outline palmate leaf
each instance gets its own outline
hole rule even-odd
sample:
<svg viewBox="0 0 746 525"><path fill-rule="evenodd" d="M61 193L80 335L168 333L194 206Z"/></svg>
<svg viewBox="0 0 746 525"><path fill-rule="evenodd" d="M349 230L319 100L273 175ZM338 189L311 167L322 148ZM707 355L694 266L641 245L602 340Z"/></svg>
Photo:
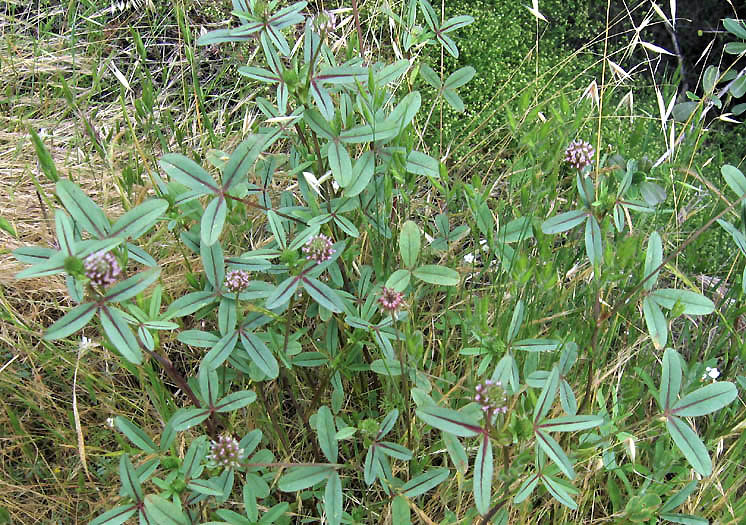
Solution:
<svg viewBox="0 0 746 525"><path fill-rule="evenodd" d="M124 495L137 501L141 501L143 497L142 489L139 480L128 454L123 454L120 459L119 466L119 473L122 486L122 490Z"/></svg>
<svg viewBox="0 0 746 525"><path fill-rule="evenodd" d="M559 369L555 366L550 373L545 383L535 406L532 419L535 425L539 423L546 415L549 411L554 401L558 390L560 378Z"/></svg>
<svg viewBox="0 0 746 525"><path fill-rule="evenodd" d="M246 391L235 392L221 399L215 403L215 408L218 413L225 413L232 412L249 405L256 400L256 393L250 390L244 390Z"/></svg>
<svg viewBox="0 0 746 525"><path fill-rule="evenodd" d="M181 408L172 417L170 422L175 431L183 431L201 423L207 419L210 414L209 410L200 408Z"/></svg>
<svg viewBox="0 0 746 525"><path fill-rule="evenodd" d="M543 421L536 427L549 432L570 432L574 431L585 430L599 426L603 424L604 418L600 416L592 415L575 415L571 416L561 417Z"/></svg>
<svg viewBox="0 0 746 525"><path fill-rule="evenodd" d="M343 143L337 139L329 141L328 152L328 160L334 179L342 188L346 188L352 181L352 162L349 154Z"/></svg>
<svg viewBox="0 0 746 525"><path fill-rule="evenodd" d="M220 243L216 243L209 245L203 242L200 246L200 254L202 261L205 274L209 282L215 289L219 289L223 286L225 275L225 265L223 251Z"/></svg>
<svg viewBox="0 0 746 525"><path fill-rule="evenodd" d="M540 478L539 474L534 474L525 480L521 485L515 495L513 501L516 505L520 503L530 496L533 491L537 485Z"/></svg>
<svg viewBox="0 0 746 525"><path fill-rule="evenodd" d="M265 304L265 308L271 310L282 306L289 302L290 298L300 284L300 278L296 276L288 277L288 278L277 286L273 292L267 298Z"/></svg>
<svg viewBox="0 0 746 525"><path fill-rule="evenodd" d="M404 461L409 461L413 455L411 451L405 447L396 443L385 441L379 441L376 445L380 452L388 456Z"/></svg>
<svg viewBox="0 0 746 525"><path fill-rule="evenodd" d="M666 426L675 444L681 451L691 466L702 476L709 476L712 472L712 463L705 446L701 440L685 421L674 416L670 416L666 418Z"/></svg>
<svg viewBox="0 0 746 525"><path fill-rule="evenodd" d="M444 88L449 89L456 89L461 87L470 81L475 76L476 70L470 66L466 66L457 70L446 79L444 83Z"/></svg>
<svg viewBox="0 0 746 525"><path fill-rule="evenodd" d="M600 226L594 215L588 215L586 222L585 233L585 243L586 253L592 265L596 266L600 264L602 260L603 248L603 244Z"/></svg>
<svg viewBox="0 0 746 525"><path fill-rule="evenodd" d="M418 175L426 176L434 178L439 178L440 174L440 165L439 161L424 153L415 150L410 152L407 158L405 169L409 172Z"/></svg>
<svg viewBox="0 0 746 525"><path fill-rule="evenodd" d="M493 471L494 465L492 447L490 439L488 435L484 434L481 439L474 465L474 471L473 490L475 505L480 514L485 515L490 509L491 494Z"/></svg>
<svg viewBox="0 0 746 525"><path fill-rule="evenodd" d="M210 303L214 302L216 296L214 292L207 291L191 292L185 296L178 299L171 304L164 315L164 319L170 319L176 317L180 317L191 314Z"/></svg>
<svg viewBox="0 0 746 525"><path fill-rule="evenodd" d="M211 349L202 359L202 366L215 370L224 363L229 358L235 347L239 338L239 331L233 330L215 343ZM183 331L179 336L183 335Z"/></svg>
<svg viewBox="0 0 746 525"><path fill-rule="evenodd" d="M266 138L264 135L251 135L239 144L239 145L232 153L224 169L223 176L223 191L227 192L236 185L247 180L248 175L252 166L261 153L265 146Z"/></svg>
<svg viewBox="0 0 746 525"><path fill-rule="evenodd" d="M156 453L158 449L150 438L140 427L121 416L117 416L114 420L115 427L121 432L138 448L148 453Z"/></svg>

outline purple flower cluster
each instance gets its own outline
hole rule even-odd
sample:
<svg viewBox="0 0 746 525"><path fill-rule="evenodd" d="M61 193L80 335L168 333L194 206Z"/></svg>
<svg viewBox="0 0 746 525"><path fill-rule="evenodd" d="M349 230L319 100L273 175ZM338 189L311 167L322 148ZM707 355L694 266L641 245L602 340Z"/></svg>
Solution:
<svg viewBox="0 0 746 525"><path fill-rule="evenodd" d="M231 270L225 275L224 286L228 291L236 293L242 292L249 286L250 280L250 275L248 271L244 270Z"/></svg>
<svg viewBox="0 0 746 525"><path fill-rule="evenodd" d="M83 264L85 275L96 285L103 287L113 284L121 274L121 268L115 256L110 252L102 250L91 254L85 258Z"/></svg>
<svg viewBox="0 0 746 525"><path fill-rule="evenodd" d="M565 161L577 169L581 170L592 163L595 152L593 147L590 143L578 139L571 142L565 152Z"/></svg>
<svg viewBox="0 0 746 525"><path fill-rule="evenodd" d="M318 31L323 34L332 33L336 28L337 22L337 18L335 14L331 12L326 10L322 10L314 19L314 24L317 30Z"/></svg>
<svg viewBox="0 0 746 525"><path fill-rule="evenodd" d="M310 238L302 248L302 251L305 255L307 260L314 261L317 263L321 263L330 259L335 252L331 239L323 234L319 234Z"/></svg>
<svg viewBox="0 0 746 525"><path fill-rule="evenodd" d="M401 307L403 303L403 293L387 287L383 287L381 291L381 295L378 300L380 305L383 310L393 313Z"/></svg>
<svg viewBox="0 0 746 525"><path fill-rule="evenodd" d="M231 468L238 468L240 465L240 458L245 451L239 447L239 442L234 438L227 435L223 435L216 441L212 441L211 448L211 452L206 458L220 467Z"/></svg>
<svg viewBox="0 0 746 525"><path fill-rule="evenodd" d="M500 381L487 380L482 383L477 385L475 389L476 393L474 397L474 401L480 404L487 417L490 418L497 414L503 413L507 413L506 398L505 392Z"/></svg>

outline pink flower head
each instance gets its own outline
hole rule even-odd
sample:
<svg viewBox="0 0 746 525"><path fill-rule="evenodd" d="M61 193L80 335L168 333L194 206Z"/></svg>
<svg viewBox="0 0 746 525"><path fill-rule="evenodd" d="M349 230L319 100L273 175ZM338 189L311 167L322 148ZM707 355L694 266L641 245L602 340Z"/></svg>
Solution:
<svg viewBox="0 0 746 525"><path fill-rule="evenodd" d="M383 287L381 291L381 295L378 300L383 310L390 312L394 312L402 306L403 302L403 293L387 287Z"/></svg>
<svg viewBox="0 0 746 525"><path fill-rule="evenodd" d="M498 414L507 412L506 399L506 395L500 381L487 380L482 383L478 384L475 388L476 393L474 397L474 401L479 404L487 417L490 418Z"/></svg>
<svg viewBox="0 0 746 525"><path fill-rule="evenodd" d="M579 140L575 140L570 143L565 152L565 156L564 160L572 166L579 170L581 170L592 163L595 151L592 145L585 141Z"/></svg>
<svg viewBox="0 0 746 525"><path fill-rule="evenodd" d="M83 265L85 274L94 284L104 287L113 284L117 279L121 273L121 268L115 256L110 252L102 250L91 254L85 258Z"/></svg>
<svg viewBox="0 0 746 525"><path fill-rule="evenodd" d="M323 234L319 234L310 238L302 248L302 252L306 255L306 259L317 263L321 263L330 259L335 252L331 239Z"/></svg>
<svg viewBox="0 0 746 525"><path fill-rule="evenodd" d="M240 458L244 451L239 445L239 442L234 438L227 435L223 435L216 441L212 441L211 448L211 452L206 458L216 464L216 466L228 468L238 468L240 465Z"/></svg>
<svg viewBox="0 0 746 525"><path fill-rule="evenodd" d="M228 291L236 293L244 291L249 285L250 281L249 272L245 270L230 270L225 277L224 286Z"/></svg>

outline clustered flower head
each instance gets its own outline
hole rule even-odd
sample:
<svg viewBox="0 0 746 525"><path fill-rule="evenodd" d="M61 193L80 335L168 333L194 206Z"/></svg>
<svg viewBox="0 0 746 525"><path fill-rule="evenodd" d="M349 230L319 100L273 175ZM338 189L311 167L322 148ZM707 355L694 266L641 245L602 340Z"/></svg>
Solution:
<svg viewBox="0 0 746 525"><path fill-rule="evenodd" d="M249 286L250 280L250 275L248 271L244 270L231 270L226 274L224 284L225 287L228 291L236 293L244 291Z"/></svg>
<svg viewBox="0 0 746 525"><path fill-rule="evenodd" d="M206 458L220 467L231 468L237 468L241 465L239 461L245 450L239 447L239 442L234 438L228 435L223 435L216 441L212 441L211 448L211 452Z"/></svg>
<svg viewBox="0 0 746 525"><path fill-rule="evenodd" d="M506 399L506 395L500 381L487 380L482 383L477 385L475 389L476 393L474 397L474 401L480 404L487 417L490 418L494 415L507 412Z"/></svg>
<svg viewBox="0 0 746 525"><path fill-rule="evenodd" d="M714 367L715 368L707 366L705 370L705 374L701 377L703 381L709 379L713 381L715 381L720 375L718 368Z"/></svg>
<svg viewBox="0 0 746 525"><path fill-rule="evenodd" d="M85 275L95 284L99 286L109 286L115 282L121 273L121 268L115 256L110 252L102 250L91 254L85 258L83 264Z"/></svg>
<svg viewBox="0 0 746 525"><path fill-rule="evenodd" d="M323 234L319 234L310 238L302 248L302 251L305 255L307 260L314 261L318 263L321 263L330 259L335 252L331 239Z"/></svg>
<svg viewBox="0 0 746 525"><path fill-rule="evenodd" d="M383 287L381 291L381 295L378 300L379 303L383 309L389 312L394 312L400 308L404 302L403 297L403 293L391 288Z"/></svg>
<svg viewBox="0 0 746 525"><path fill-rule="evenodd" d="M314 22L317 31L323 34L332 33L336 28L337 19L335 14L327 10L323 10L315 17Z"/></svg>
<svg viewBox="0 0 746 525"><path fill-rule="evenodd" d="M595 151L592 145L588 142L577 139L570 143L565 152L565 161L577 169L581 170L592 163Z"/></svg>

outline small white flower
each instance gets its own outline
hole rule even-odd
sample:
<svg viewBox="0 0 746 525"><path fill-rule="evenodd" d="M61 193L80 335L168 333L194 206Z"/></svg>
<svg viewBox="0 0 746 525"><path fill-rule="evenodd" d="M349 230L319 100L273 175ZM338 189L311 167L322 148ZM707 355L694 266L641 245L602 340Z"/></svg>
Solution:
<svg viewBox="0 0 746 525"><path fill-rule="evenodd" d="M114 429L115 424L114 422L114 418L112 417L108 417L105 422L106 426L110 428L110 429Z"/></svg>
<svg viewBox="0 0 746 525"><path fill-rule="evenodd" d="M715 381L720 375L718 368L714 367L706 367L705 372L702 377L702 381L709 379L713 381Z"/></svg>
<svg viewBox="0 0 746 525"><path fill-rule="evenodd" d="M475 255L472 253L467 253L467 254L463 256L463 260L468 264L472 264L475 260Z"/></svg>

